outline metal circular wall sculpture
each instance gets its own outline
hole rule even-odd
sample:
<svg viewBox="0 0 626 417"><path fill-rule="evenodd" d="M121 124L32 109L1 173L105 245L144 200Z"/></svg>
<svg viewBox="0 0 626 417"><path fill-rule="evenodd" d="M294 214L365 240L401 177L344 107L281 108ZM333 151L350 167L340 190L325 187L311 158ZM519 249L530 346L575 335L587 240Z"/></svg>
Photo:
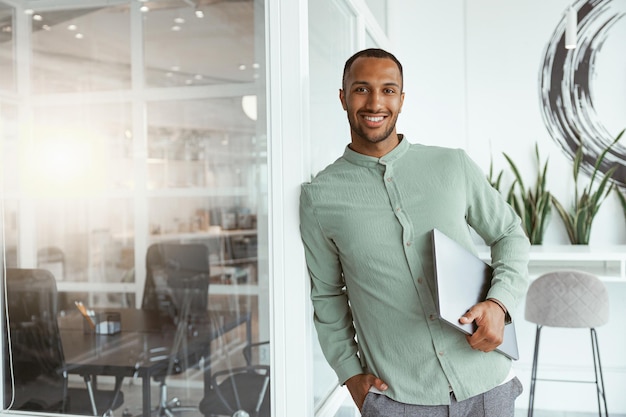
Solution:
<svg viewBox="0 0 626 417"><path fill-rule="evenodd" d="M579 0L572 5L577 12L578 22L578 46L574 49L566 49L564 45L566 19L565 15L553 33L544 55L540 73L540 86L541 110L544 122L551 136L572 160L582 141L584 154L581 169L590 174L593 170L597 158L602 151L613 142L618 132L609 133L596 109L596 101L594 95L594 83L597 79L596 59L611 32L619 22L621 27L626 20L626 0ZM619 186L626 186L626 137L610 150L599 170L605 172L612 166L619 164L613 179ZM626 91L614 91L622 104L626 109ZM620 131L626 126L626 111L622 111L622 117ZM626 71L618 71L620 77L626 77Z"/></svg>

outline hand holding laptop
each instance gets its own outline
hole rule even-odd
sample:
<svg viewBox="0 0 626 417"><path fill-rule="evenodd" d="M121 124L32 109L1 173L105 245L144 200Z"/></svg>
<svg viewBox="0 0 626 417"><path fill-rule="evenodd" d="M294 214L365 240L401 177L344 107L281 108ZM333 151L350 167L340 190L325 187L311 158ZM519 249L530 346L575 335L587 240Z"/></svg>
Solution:
<svg viewBox="0 0 626 417"><path fill-rule="evenodd" d="M504 336L505 319L506 319L504 312L501 307L494 303L489 301L485 301L477 304L473 307L459 319L461 324L468 324L473 323L477 326L475 332L471 335L466 336L468 342L472 348L486 352L492 351L502 344Z"/></svg>

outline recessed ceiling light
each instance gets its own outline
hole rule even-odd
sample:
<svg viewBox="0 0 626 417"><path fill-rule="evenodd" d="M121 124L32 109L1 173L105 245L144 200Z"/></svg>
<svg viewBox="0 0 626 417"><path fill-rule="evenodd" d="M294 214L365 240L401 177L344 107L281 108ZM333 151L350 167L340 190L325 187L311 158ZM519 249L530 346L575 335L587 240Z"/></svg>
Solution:
<svg viewBox="0 0 626 417"><path fill-rule="evenodd" d="M203 11L198 9L198 10L195 11L195 14L197 18L204 18L204 13Z"/></svg>
<svg viewBox="0 0 626 417"><path fill-rule="evenodd" d="M176 71L174 72L180 71L180 66L176 65L170 67L171 71Z"/></svg>
<svg viewBox="0 0 626 417"><path fill-rule="evenodd" d="M77 26L75 24L72 24L68 25L67 29L71 31L73 31L77 30Z"/></svg>
<svg viewBox="0 0 626 417"><path fill-rule="evenodd" d="M145 6L141 6L140 9L140 11L145 13L149 11L150 10L149 7L144 5Z"/></svg>
<svg viewBox="0 0 626 417"><path fill-rule="evenodd" d="M246 69L246 65L244 64L240 64L238 68L242 71Z"/></svg>
<svg viewBox="0 0 626 417"><path fill-rule="evenodd" d="M189 79L188 78L185 82L186 85L190 85L193 84L193 80Z"/></svg>
<svg viewBox="0 0 626 417"><path fill-rule="evenodd" d="M174 19L174 22L177 24L181 24L185 23L185 19L181 17L178 17Z"/></svg>
<svg viewBox="0 0 626 417"><path fill-rule="evenodd" d="M204 77L200 74L197 74L193 77L197 80L202 80L203 78Z"/></svg>
<svg viewBox="0 0 626 417"><path fill-rule="evenodd" d="M181 27L177 25L175 25L171 27L171 30L174 31L180 31L181 29Z"/></svg>
<svg viewBox="0 0 626 417"><path fill-rule="evenodd" d="M25 9L24 12L26 15L32 15L34 14L34 10L32 9Z"/></svg>
<svg viewBox="0 0 626 417"><path fill-rule="evenodd" d="M38 14L34 14L33 16L33 20L37 21L41 21L43 20L42 16Z"/></svg>
<svg viewBox="0 0 626 417"><path fill-rule="evenodd" d="M261 66L257 63L253 63L252 66L252 68L257 69Z"/></svg>
<svg viewBox="0 0 626 417"><path fill-rule="evenodd" d="M45 24L43 26L42 24L42 29L48 31L52 30L51 29L51 27L49 25Z"/></svg>
<svg viewBox="0 0 626 417"><path fill-rule="evenodd" d="M84 37L85 36L81 33L76 33L75 36L76 39L83 39Z"/></svg>

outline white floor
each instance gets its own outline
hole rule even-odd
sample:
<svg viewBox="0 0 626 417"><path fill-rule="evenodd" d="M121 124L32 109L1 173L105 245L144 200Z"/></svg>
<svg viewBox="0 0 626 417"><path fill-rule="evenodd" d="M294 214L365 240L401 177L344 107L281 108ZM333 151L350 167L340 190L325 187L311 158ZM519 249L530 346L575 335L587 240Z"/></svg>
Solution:
<svg viewBox="0 0 626 417"><path fill-rule="evenodd" d="M598 414L588 413L563 412L553 411L539 410L535 410L533 416L534 417L598 417ZM517 417L527 417L527 409L517 409L515 415ZM611 417L626 417L625 415L621 414L619 415L615 414L611 414Z"/></svg>

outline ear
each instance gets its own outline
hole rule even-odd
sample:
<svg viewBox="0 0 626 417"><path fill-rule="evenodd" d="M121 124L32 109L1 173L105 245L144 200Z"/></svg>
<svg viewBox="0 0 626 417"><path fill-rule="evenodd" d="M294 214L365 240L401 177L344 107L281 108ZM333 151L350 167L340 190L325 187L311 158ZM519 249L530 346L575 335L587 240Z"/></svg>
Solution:
<svg viewBox="0 0 626 417"><path fill-rule="evenodd" d="M339 97L342 105L342 109L347 110L346 100L345 95L345 91L342 89L340 89L339 92Z"/></svg>
<svg viewBox="0 0 626 417"><path fill-rule="evenodd" d="M400 108L398 112L399 113L401 113L404 100L405 94L403 91L401 94L401 103Z"/></svg>

